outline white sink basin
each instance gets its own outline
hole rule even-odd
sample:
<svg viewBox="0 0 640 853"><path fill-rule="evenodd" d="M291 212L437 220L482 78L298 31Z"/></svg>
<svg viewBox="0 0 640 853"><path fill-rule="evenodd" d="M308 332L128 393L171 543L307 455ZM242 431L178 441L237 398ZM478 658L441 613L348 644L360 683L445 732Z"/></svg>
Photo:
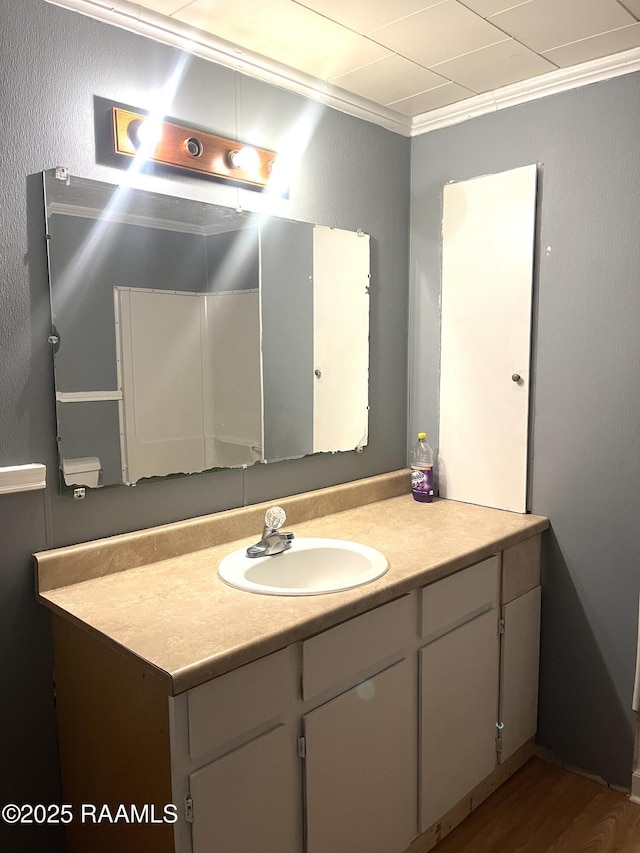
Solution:
<svg viewBox="0 0 640 853"><path fill-rule="evenodd" d="M253 558L246 557L246 549L241 549L230 554L221 561L218 570L219 577L228 584L242 590L271 595L298 596L331 593L363 585L379 578L387 571L388 562L384 555L371 547L343 540L316 538L295 538L289 550L279 555Z"/></svg>

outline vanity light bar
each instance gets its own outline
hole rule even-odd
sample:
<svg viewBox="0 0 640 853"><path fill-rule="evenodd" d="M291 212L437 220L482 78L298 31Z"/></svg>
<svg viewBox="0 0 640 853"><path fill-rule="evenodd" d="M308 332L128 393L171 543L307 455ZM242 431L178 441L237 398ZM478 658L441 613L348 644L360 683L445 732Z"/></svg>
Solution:
<svg viewBox="0 0 640 853"><path fill-rule="evenodd" d="M145 160L254 187L263 188L269 184L277 153L245 144L166 121L152 123L148 115L112 106L112 124L114 153L134 158L144 145L147 150Z"/></svg>

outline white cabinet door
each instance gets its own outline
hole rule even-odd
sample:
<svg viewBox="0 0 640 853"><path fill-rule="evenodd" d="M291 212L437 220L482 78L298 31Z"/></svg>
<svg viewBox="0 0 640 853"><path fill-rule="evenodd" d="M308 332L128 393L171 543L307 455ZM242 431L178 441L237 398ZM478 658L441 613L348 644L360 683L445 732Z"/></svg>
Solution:
<svg viewBox="0 0 640 853"><path fill-rule="evenodd" d="M303 719L306 742L305 776L307 853L402 853L417 834L417 781L415 676L411 664L404 660L307 714Z"/></svg>
<svg viewBox="0 0 640 853"><path fill-rule="evenodd" d="M193 853L258 853L300 853L302 846L301 813L301 797L299 777L299 760L296 755L294 737L288 728L280 726L190 774L190 790L193 801L194 820L192 829Z"/></svg>
<svg viewBox="0 0 640 853"><path fill-rule="evenodd" d="M521 512L526 511L526 489L529 401L530 338L536 182L535 164L499 174L481 177L444 186L443 217L439 465L439 495L457 500Z"/></svg>
<svg viewBox="0 0 640 853"><path fill-rule="evenodd" d="M499 761L504 762L520 747L537 733L537 719L541 589L539 586L503 606L504 632L502 639L500 713L502 744Z"/></svg>
<svg viewBox="0 0 640 853"><path fill-rule="evenodd" d="M496 728L498 707L499 645L496 610L491 610L446 634L420 650L420 707L421 807L420 815L421 831L425 831L496 768Z"/></svg>

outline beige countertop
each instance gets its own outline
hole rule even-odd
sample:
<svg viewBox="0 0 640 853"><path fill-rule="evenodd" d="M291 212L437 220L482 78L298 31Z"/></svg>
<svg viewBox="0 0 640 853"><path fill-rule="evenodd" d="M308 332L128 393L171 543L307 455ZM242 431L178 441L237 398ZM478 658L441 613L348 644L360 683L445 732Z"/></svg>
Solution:
<svg viewBox="0 0 640 853"><path fill-rule="evenodd" d="M287 526L298 537L326 537L358 541L380 550L388 559L389 569L383 577L367 585L337 593L297 597L263 595L241 591L228 586L217 578L217 565L226 554L255 542L261 530L261 522L266 504L75 546L35 554L39 600L53 611L86 630L103 636L106 642L166 679L168 693L174 695L454 572L548 528L548 519L439 499L430 504L419 504L404 492L410 476L403 471L277 501L288 512ZM383 498L363 505L356 505L373 497ZM188 551L189 539L198 549ZM330 508L335 511L309 518ZM213 544L201 547L209 539Z"/></svg>

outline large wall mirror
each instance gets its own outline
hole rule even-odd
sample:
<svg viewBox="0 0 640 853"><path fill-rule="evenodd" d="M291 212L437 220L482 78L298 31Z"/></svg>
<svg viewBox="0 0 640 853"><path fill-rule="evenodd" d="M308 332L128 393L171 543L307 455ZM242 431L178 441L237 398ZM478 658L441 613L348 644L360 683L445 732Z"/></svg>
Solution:
<svg viewBox="0 0 640 853"><path fill-rule="evenodd" d="M43 173L52 320L59 458L65 486L133 485L140 479L295 458L318 452L361 449L368 441L369 235L256 214L75 177L58 168Z"/></svg>

